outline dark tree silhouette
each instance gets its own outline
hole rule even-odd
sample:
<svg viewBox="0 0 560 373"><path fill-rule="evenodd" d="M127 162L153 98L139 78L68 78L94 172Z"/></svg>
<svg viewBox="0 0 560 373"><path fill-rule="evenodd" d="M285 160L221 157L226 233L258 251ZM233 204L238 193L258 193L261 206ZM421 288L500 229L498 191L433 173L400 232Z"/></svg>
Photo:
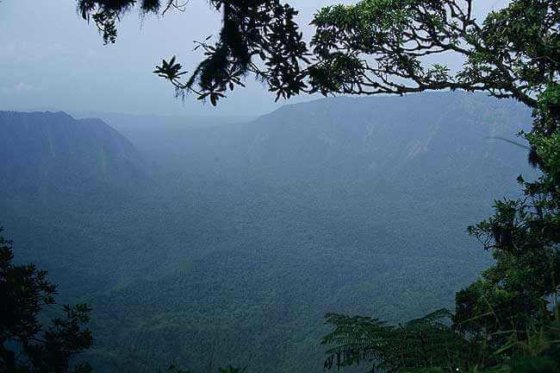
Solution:
<svg viewBox="0 0 560 373"><path fill-rule="evenodd" d="M211 45L209 39L197 45L205 50L205 58L194 70L188 79L181 80L186 73L174 58L163 62L154 72L172 82L178 96L194 91L202 99L208 98L214 106L228 89L233 90L235 86L243 86L243 77L249 73L254 73L258 78L268 82L272 90L280 96L289 97L302 91L304 74L299 64L308 50L294 18L297 14L294 8L278 0L210 0L209 3L217 10L222 12L222 27L215 43ZM117 36L117 22L123 14L136 8L142 13L165 13L171 9L184 9L179 0L79 0L78 9L83 18L95 22L102 35L105 43L114 43ZM262 63L258 63L255 59L260 59Z"/></svg>
<svg viewBox="0 0 560 373"><path fill-rule="evenodd" d="M90 370L87 364L71 364L71 358L78 353L89 348L92 344L92 332L82 327L89 319L90 310L86 304L80 304L72 307L67 305L63 306L61 315L51 320L50 325L43 325L40 321L41 312L47 308L56 306L55 300L56 288L47 278L47 272L37 269L34 264L24 265L13 265L12 243L0 235L0 371L5 372L86 372Z"/></svg>
<svg viewBox="0 0 560 373"><path fill-rule="evenodd" d="M391 93L396 94L444 89L457 89L488 92L497 98L512 97L534 108L538 105L536 96L546 91L548 81L558 69L559 61L558 34L558 3L554 0L515 0L505 9L491 13L481 24L473 15L474 0L417 0L411 1L363 0L352 6L340 5L327 7L318 11L312 23L317 29L309 46L304 43L293 16L298 12L291 6L276 0L211 0L211 4L222 13L223 21L218 40L213 44L208 40L198 44L206 50L206 57L184 82L181 78L187 73L174 58L159 65L155 73L171 81L178 93L196 92L202 98L210 97L213 103L236 85L242 84L241 78L251 72L268 83L270 90L283 97L306 92L361 94ZM106 42L116 42L116 21L125 13L137 7L144 13L162 13L181 6L177 0L79 0L79 10L85 19L92 19L101 31ZM427 63L425 56L456 54L465 60L463 67L456 72L446 65Z"/></svg>
<svg viewBox="0 0 560 373"><path fill-rule="evenodd" d="M282 97L308 92L327 94L401 94L434 90L482 91L498 98L513 98L533 109L534 119L532 131L525 135L531 146L530 161L542 174L534 183L518 178L525 195L523 199L496 201L494 216L468 230L493 254L495 264L482 273L481 278L457 294L455 313L437 313L399 327L387 327L376 319L330 315L327 320L335 329L323 341L330 346L326 367L342 367L366 360L371 367L394 371L558 371L560 319L556 298L560 289L560 4L557 0L513 0L502 10L491 12L482 23L473 16L474 0L362 0L353 5L336 5L319 10L314 18L315 33L309 45L305 44L294 20L295 8L269 0L211 0L211 4L223 13L223 21L218 40L213 44L208 40L200 43L207 56L185 81L187 73L174 58L164 62L154 71L171 82L179 95L193 92L215 104L229 90L242 83L242 78L251 73L266 82L271 91ZM116 22L123 13L134 8L136 1L80 0L79 8L84 18L93 19L102 32L106 42L115 42ZM180 5L174 1L145 0L137 4L144 13L164 11ZM443 64L431 64L435 57L449 54L459 55L465 62L456 70Z"/></svg>

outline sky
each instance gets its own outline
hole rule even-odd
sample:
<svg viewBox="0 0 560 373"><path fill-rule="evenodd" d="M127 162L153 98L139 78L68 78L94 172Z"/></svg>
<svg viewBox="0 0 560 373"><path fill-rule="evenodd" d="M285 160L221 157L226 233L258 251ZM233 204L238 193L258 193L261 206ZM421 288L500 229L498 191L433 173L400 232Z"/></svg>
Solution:
<svg viewBox="0 0 560 373"><path fill-rule="evenodd" d="M274 98L261 83L249 78L247 88L234 91L215 108L209 104L203 104L191 95L184 102L174 97L172 87L152 72L161 59L176 55L187 69L192 68L200 59L200 53L193 51L193 40L202 40L219 29L220 15L211 9L206 0L189 0L186 12L169 12L164 17L150 16L142 18L135 12L124 17L119 27L119 35L116 45L104 45L95 27L81 19L75 8L76 0L1 0L0 5L0 110L60 110L72 112L116 112L133 114L227 116L235 115L252 116L270 112L287 101L275 103ZM290 3L300 10L300 18L304 33L310 36L311 28L307 26L317 8L334 3L352 3L356 0L295 0ZM503 6L509 0L475 0L477 14L481 17L491 9ZM288 101L295 102L317 98L307 96Z"/></svg>

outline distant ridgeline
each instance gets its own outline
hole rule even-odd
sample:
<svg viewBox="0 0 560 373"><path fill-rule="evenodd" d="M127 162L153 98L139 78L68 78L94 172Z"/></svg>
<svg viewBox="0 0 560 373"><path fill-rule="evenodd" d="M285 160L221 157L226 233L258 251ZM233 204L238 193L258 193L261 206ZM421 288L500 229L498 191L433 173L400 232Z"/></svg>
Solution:
<svg viewBox="0 0 560 373"><path fill-rule="evenodd" d="M100 120L96 119L77 120L62 112L33 112L29 113L11 112L0 112L0 192L12 195L48 198L53 193L69 193L78 194L89 193L104 187L124 187L143 178L140 156L130 142L123 136Z"/></svg>
<svg viewBox="0 0 560 373"><path fill-rule="evenodd" d="M134 148L125 138L99 120L75 120L62 113L0 113L0 223L16 244L16 259L33 262L48 270L62 297L88 301L93 307L94 347L86 356L98 371L149 372L164 370L173 363L204 373L211 366L249 366L248 372L321 372L323 367L323 316L327 312L376 316L396 323L452 304L455 292L472 281L489 262L488 256L464 230L487 216L493 199L519 192L515 179L521 171L530 178L525 148L507 141L519 141L514 134L532 121L529 112L515 102L459 93L438 93L402 97L338 98L287 106L249 123L204 125L185 119L184 127L162 120L150 127L150 117L137 127L133 118L115 117L107 122L134 142ZM144 184L145 164L158 165ZM75 202L59 202L70 194Z"/></svg>

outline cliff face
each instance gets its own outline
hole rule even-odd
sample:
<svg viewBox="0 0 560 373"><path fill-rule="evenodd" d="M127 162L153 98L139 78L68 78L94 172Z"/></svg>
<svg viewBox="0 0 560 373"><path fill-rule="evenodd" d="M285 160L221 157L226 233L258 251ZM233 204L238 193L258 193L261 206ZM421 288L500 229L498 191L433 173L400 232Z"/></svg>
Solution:
<svg viewBox="0 0 560 373"><path fill-rule="evenodd" d="M22 193L88 191L103 186L122 186L142 177L142 162L133 145L123 136L100 120L96 119L77 120L62 112L53 113L46 112L21 113L17 112L0 112L0 190L10 193Z"/></svg>

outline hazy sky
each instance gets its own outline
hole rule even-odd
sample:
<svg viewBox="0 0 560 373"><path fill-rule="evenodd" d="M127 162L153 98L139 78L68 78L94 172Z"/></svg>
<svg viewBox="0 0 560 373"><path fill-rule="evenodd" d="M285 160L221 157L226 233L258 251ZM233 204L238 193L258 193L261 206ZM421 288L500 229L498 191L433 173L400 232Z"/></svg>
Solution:
<svg viewBox="0 0 560 373"><path fill-rule="evenodd" d="M203 105L191 95L184 103L174 98L172 88L164 81L151 73L162 57L176 55L188 67L192 67L201 57L192 51L194 40L201 40L218 30L221 15L212 11L205 0L190 0L186 13L175 12L167 14L164 18L152 16L142 19L135 12L126 16L120 26L118 44L105 46L93 25L89 25L78 16L75 9L76 0L3 0L0 4L0 109L23 110L42 109L77 111L119 112L141 114L202 115L254 115L269 112L279 105L260 83L251 81L247 89L237 90L215 108L208 104ZM328 4L355 2L351 0L298 0L290 2L301 10L301 20L308 24L317 8ZM489 9L504 5L508 0L477 0L477 13L483 16Z"/></svg>

